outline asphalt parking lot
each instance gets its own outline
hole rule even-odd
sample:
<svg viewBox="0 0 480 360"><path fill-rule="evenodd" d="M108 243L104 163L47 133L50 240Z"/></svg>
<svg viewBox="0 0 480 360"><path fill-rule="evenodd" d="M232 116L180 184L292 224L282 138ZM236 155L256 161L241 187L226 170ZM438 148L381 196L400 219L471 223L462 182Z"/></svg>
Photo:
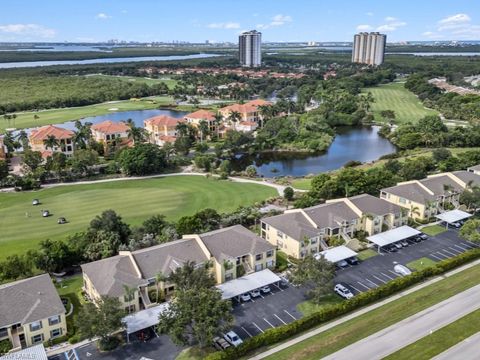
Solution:
<svg viewBox="0 0 480 360"><path fill-rule="evenodd" d="M477 246L479 246L459 238L457 230L449 230L445 232L418 243L412 243L407 247L392 253L382 251L381 254L370 258L362 262L358 265L350 266L346 268L337 270L335 281L346 283L351 289L355 293L363 292L377 287L384 284L400 275L394 272L393 268L396 263L405 265L417 259L425 257L435 261L441 261L458 255Z"/></svg>

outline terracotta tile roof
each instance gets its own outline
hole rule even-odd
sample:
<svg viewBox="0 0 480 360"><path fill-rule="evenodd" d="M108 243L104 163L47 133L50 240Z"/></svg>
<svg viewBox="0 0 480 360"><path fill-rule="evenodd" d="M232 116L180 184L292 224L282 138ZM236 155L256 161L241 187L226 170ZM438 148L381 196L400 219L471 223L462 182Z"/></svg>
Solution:
<svg viewBox="0 0 480 360"><path fill-rule="evenodd" d="M257 106L273 105L272 104L272 103L268 101L261 99L258 99L247 102L246 104Z"/></svg>
<svg viewBox="0 0 480 360"><path fill-rule="evenodd" d="M45 150L41 152L41 155L43 159L47 159L49 157L53 155L53 151L49 150Z"/></svg>
<svg viewBox="0 0 480 360"><path fill-rule="evenodd" d="M214 120L215 118L215 113L211 111L201 109L192 113L185 115L185 119L186 118L209 120Z"/></svg>
<svg viewBox="0 0 480 360"><path fill-rule="evenodd" d="M73 137L74 133L73 131L65 129L55 126L51 125L47 125L37 129L32 130L29 137L30 140L42 141L46 139L50 135L54 136L58 140L64 139L68 139Z"/></svg>
<svg viewBox="0 0 480 360"><path fill-rule="evenodd" d="M172 117L165 115L162 115L154 117L144 120L144 124L147 125L147 124L157 126L161 126L174 127L180 122L184 122L184 120L182 119Z"/></svg>
<svg viewBox="0 0 480 360"><path fill-rule="evenodd" d="M176 138L175 136L164 135L160 135L162 136L159 136L159 139L165 142L167 142L171 143L175 142Z"/></svg>
<svg viewBox="0 0 480 360"><path fill-rule="evenodd" d="M114 122L110 120L108 120L91 126L91 129L105 134L113 134L118 133L127 132L129 128L129 126L123 122Z"/></svg>
<svg viewBox="0 0 480 360"><path fill-rule="evenodd" d="M257 111L258 107L260 106L271 105L271 103L267 101L260 99L256 99L258 100L253 100L248 102L244 104L233 104L220 109L222 111L231 111L229 112L236 111L242 113L248 113Z"/></svg>

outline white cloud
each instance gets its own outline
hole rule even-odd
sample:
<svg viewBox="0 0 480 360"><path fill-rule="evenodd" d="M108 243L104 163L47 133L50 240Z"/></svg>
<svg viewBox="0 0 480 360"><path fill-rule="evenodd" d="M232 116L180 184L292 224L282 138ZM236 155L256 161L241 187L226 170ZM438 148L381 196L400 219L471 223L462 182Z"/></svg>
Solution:
<svg viewBox="0 0 480 360"><path fill-rule="evenodd" d="M398 20L394 17L389 16L384 19L386 22L393 22Z"/></svg>
<svg viewBox="0 0 480 360"><path fill-rule="evenodd" d="M272 18L270 23L266 24L258 24L257 23L256 28L260 30L267 29L273 27L282 26L293 21L292 17L288 15L277 14Z"/></svg>
<svg viewBox="0 0 480 360"><path fill-rule="evenodd" d="M0 25L0 33L1 33L13 36L20 36L25 39L30 38L28 39L35 38L53 38L56 34L56 30L45 27L43 25L33 24L7 24L5 25Z"/></svg>
<svg viewBox="0 0 480 360"><path fill-rule="evenodd" d="M373 12L367 12L366 15L371 17L375 15L374 14Z"/></svg>
<svg viewBox="0 0 480 360"><path fill-rule="evenodd" d="M439 21L439 24L450 24L467 23L471 21L471 19L469 15L462 13L458 14L456 14L443 19Z"/></svg>
<svg viewBox="0 0 480 360"><path fill-rule="evenodd" d="M207 25L208 28L215 29L236 29L240 28L240 24L235 22L226 22L224 23L212 23Z"/></svg>
<svg viewBox="0 0 480 360"><path fill-rule="evenodd" d="M407 23L398 19L394 17L389 16L384 19L385 23L386 24L381 25L376 28L376 31L383 32L391 32L396 30L400 27L406 26L408 24Z"/></svg>
<svg viewBox="0 0 480 360"><path fill-rule="evenodd" d="M480 25L473 24L470 15L463 13L459 13L457 14L451 15L438 21L436 31L428 31L422 34L424 36L431 39L460 40L475 40L480 39Z"/></svg>
<svg viewBox="0 0 480 360"><path fill-rule="evenodd" d="M105 20L111 18L111 16L106 14L107 13L98 13L95 17L96 19Z"/></svg>
<svg viewBox="0 0 480 360"><path fill-rule="evenodd" d="M373 29L374 28L370 25L366 24L361 24L363 25L358 25L357 27L357 31L363 32L365 31L369 31Z"/></svg>

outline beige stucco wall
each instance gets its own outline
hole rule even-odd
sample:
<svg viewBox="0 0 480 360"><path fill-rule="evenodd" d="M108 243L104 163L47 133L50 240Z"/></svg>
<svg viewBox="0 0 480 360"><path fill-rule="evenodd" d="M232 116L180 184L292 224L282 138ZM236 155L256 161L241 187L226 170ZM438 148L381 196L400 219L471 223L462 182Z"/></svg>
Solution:
<svg viewBox="0 0 480 360"><path fill-rule="evenodd" d="M437 213L436 207L431 208L427 209L425 204L419 203L408 199L402 198L396 195L384 192L382 192L380 197L385 200L397 205L408 210L408 215L413 218L423 220L427 219ZM411 213L411 208L418 208L419 215Z"/></svg>

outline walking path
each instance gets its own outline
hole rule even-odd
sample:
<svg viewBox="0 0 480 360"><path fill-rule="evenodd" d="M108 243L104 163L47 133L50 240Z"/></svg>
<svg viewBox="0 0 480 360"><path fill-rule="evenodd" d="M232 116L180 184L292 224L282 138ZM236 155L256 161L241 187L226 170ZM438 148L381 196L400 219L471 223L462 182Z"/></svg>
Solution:
<svg viewBox="0 0 480 360"><path fill-rule="evenodd" d="M351 360L353 354L355 354L355 358L361 360L368 360L381 359L421 339L439 329L480 308L480 284L473 287L428 308L416 314L348 346L324 358L326 360Z"/></svg>
<svg viewBox="0 0 480 360"><path fill-rule="evenodd" d="M408 289L379 302L361 309L325 325L312 330L302 335L285 342L264 352L250 358L252 360L258 360L263 359L287 348L328 330L336 326L349 321L368 312L394 301L402 297L449 277L464 270L480 264L480 259L458 268L438 277L433 278L430 280L414 287ZM350 353L350 359L352 354Z"/></svg>
<svg viewBox="0 0 480 360"><path fill-rule="evenodd" d="M471 359L478 359L479 357L480 331L479 333L475 334L440 354L433 358L432 360L443 360L462 359L466 360Z"/></svg>

